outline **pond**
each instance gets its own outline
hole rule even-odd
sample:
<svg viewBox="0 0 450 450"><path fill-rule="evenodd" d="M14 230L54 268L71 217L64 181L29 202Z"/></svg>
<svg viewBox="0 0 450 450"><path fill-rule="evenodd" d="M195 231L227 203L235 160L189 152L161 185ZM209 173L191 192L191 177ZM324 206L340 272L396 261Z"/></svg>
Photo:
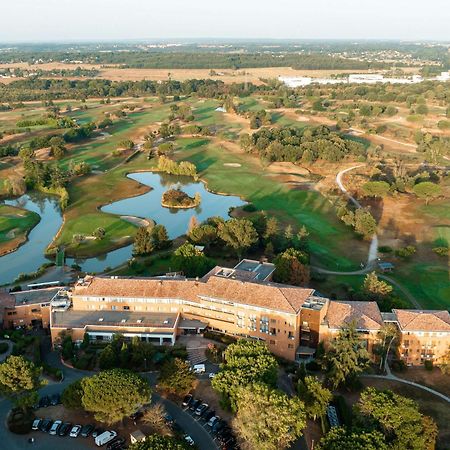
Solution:
<svg viewBox="0 0 450 450"><path fill-rule="evenodd" d="M50 196L37 192L31 192L13 200L7 200L3 202L8 205L21 207L39 214L41 218L40 222L32 229L28 236L28 241L17 249L16 251L0 257L0 284L12 281L21 273L28 273L33 272L43 264L50 261L44 257L45 250L62 225L62 217L58 197Z"/></svg>
<svg viewBox="0 0 450 450"><path fill-rule="evenodd" d="M195 215L200 223L213 215L228 218L230 208L244 205L246 203L237 196L228 196L215 194L207 190L203 182L196 182L190 177L173 176L161 173L141 172L128 175L132 179L153 188L152 190L142 195L118 201L103 207L102 211L123 216L134 216L142 218L152 219L157 223L165 226L171 239L186 233L190 219ZM10 205L19 205L27 209L37 212L41 217L41 221L32 231L29 236L29 241L15 252L0 258L0 284L12 281L19 273L35 271L41 264L48 261L44 256L45 249L52 240L62 222L61 214L57 199L44 196L40 194L32 195L28 194L18 199L5 202ZM131 257L132 249L131 245L94 258L85 259L67 258L65 263L70 266L75 263L81 266L83 271L90 272L101 272L106 268L120 265ZM198 207L190 209L169 209L161 206L161 196L167 190L178 186L192 198L198 192L201 197L201 202Z"/></svg>

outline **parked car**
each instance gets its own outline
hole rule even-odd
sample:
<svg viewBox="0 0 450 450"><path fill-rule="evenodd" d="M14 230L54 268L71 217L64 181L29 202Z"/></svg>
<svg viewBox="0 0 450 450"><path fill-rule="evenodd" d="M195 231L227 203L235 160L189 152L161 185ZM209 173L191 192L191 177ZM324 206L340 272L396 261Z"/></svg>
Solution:
<svg viewBox="0 0 450 450"><path fill-rule="evenodd" d="M98 427L94 429L92 433L92 437L95 438L101 434L104 433L105 429L101 428L102 427Z"/></svg>
<svg viewBox="0 0 450 450"><path fill-rule="evenodd" d="M226 426L226 422L221 419L217 420L212 427L212 431L215 435L216 434L220 433L222 429Z"/></svg>
<svg viewBox="0 0 450 450"><path fill-rule="evenodd" d="M74 426L73 426L70 432L69 436L74 438L78 437L81 431L82 426L80 425L76 425Z"/></svg>
<svg viewBox="0 0 450 450"><path fill-rule="evenodd" d="M195 411L200 404L202 403L201 400L194 399L190 404L189 407L190 410Z"/></svg>
<svg viewBox="0 0 450 450"><path fill-rule="evenodd" d="M60 394L53 394L50 398L50 404L53 406L55 406L61 403L61 398Z"/></svg>
<svg viewBox="0 0 450 450"><path fill-rule="evenodd" d="M194 399L194 398L191 394L187 394L184 398L182 404L183 407L188 407Z"/></svg>
<svg viewBox="0 0 450 450"><path fill-rule="evenodd" d="M201 374L205 373L206 367L205 369L205 364L197 364L193 366L193 370L194 374Z"/></svg>
<svg viewBox="0 0 450 450"><path fill-rule="evenodd" d="M72 425L70 422L67 422L63 423L59 430L58 435L61 436L65 436L68 434L72 427Z"/></svg>
<svg viewBox="0 0 450 450"><path fill-rule="evenodd" d="M95 444L100 447L101 446L105 445L115 439L117 435L116 431L108 430L103 433L99 435L95 438Z"/></svg>
<svg viewBox="0 0 450 450"><path fill-rule="evenodd" d="M208 379L213 379L216 375L217 374L210 372L212 373L209 373L208 377L210 378Z"/></svg>
<svg viewBox="0 0 450 450"><path fill-rule="evenodd" d="M50 404L50 398L47 396L43 396L45 397L41 397L39 401L39 408L41 408L48 407Z"/></svg>
<svg viewBox="0 0 450 450"><path fill-rule="evenodd" d="M220 417L216 416L213 416L208 420L207 425L212 428L213 428L218 421L220 421Z"/></svg>
<svg viewBox="0 0 450 450"><path fill-rule="evenodd" d="M125 439L121 437L119 437L109 442L109 443L106 448L108 450L114 450L122 448L123 444L125 443Z"/></svg>
<svg viewBox="0 0 450 450"><path fill-rule="evenodd" d="M32 430L36 431L39 430L42 420L40 419L35 419L33 422L32 426Z"/></svg>
<svg viewBox="0 0 450 450"><path fill-rule="evenodd" d="M209 406L207 403L203 403L197 407L195 411L195 414L201 417L209 408Z"/></svg>
<svg viewBox="0 0 450 450"><path fill-rule="evenodd" d="M52 425L53 421L50 419L45 419L41 422L39 430L43 432L49 432L50 429Z"/></svg>
<svg viewBox="0 0 450 450"><path fill-rule="evenodd" d="M202 417L202 421L203 420L207 423L211 418L215 416L215 411L210 409L210 410L204 413Z"/></svg>
<svg viewBox="0 0 450 450"><path fill-rule="evenodd" d="M52 435L57 435L60 427L61 427L62 423L62 421L60 420L56 420L52 425L49 431L49 434Z"/></svg>
<svg viewBox="0 0 450 450"><path fill-rule="evenodd" d="M169 425L173 423L174 421L173 417L170 414L166 413L164 414L164 418L167 424Z"/></svg>
<svg viewBox="0 0 450 450"><path fill-rule="evenodd" d="M81 436L83 437L87 437L91 434L94 429L94 426L90 424L85 424L87 425L82 426L81 432Z"/></svg>
<svg viewBox="0 0 450 450"><path fill-rule="evenodd" d="M184 438L187 443L191 446L194 446L195 444L195 443L191 436L187 435L185 435Z"/></svg>

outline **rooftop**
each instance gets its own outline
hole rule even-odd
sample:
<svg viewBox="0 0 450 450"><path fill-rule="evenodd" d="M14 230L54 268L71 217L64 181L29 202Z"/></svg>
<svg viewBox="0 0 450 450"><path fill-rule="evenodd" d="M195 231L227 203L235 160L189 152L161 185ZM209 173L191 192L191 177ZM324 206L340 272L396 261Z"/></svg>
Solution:
<svg viewBox="0 0 450 450"><path fill-rule="evenodd" d="M417 331L450 332L450 315L448 311L417 310L406 310L394 309L393 312L396 316L401 330L408 331Z"/></svg>
<svg viewBox="0 0 450 450"><path fill-rule="evenodd" d="M328 323L331 329L339 329L343 324L355 321L357 329L364 330L376 330L380 329L383 323L382 317L380 311L376 302L354 301L330 301L327 313L325 319Z"/></svg>
<svg viewBox="0 0 450 450"><path fill-rule="evenodd" d="M178 314L174 313L145 313L125 311L94 311L90 310L80 311L75 311L71 309L66 311L52 311L52 326L59 328L83 328L86 326L102 326L136 328L168 328L173 329L176 325Z"/></svg>
<svg viewBox="0 0 450 450"><path fill-rule="evenodd" d="M275 265L271 263L263 262L262 263L254 260L243 259L233 268L240 271L255 273L255 280L264 281L268 279L273 273L275 269Z"/></svg>
<svg viewBox="0 0 450 450"><path fill-rule="evenodd" d="M53 288L37 289L24 291L12 292L11 294L15 299L15 306L19 306L23 305L28 304L49 303L58 293L62 288L60 287L51 287Z"/></svg>
<svg viewBox="0 0 450 450"><path fill-rule="evenodd" d="M187 300L200 303L203 298L212 298L216 300L249 305L290 313L297 313L305 302L314 293L313 289L303 288L267 282L244 281L227 277L216 276L210 273L208 277L198 280L161 279L149 278L87 277L75 286L74 295L100 297L175 299Z"/></svg>

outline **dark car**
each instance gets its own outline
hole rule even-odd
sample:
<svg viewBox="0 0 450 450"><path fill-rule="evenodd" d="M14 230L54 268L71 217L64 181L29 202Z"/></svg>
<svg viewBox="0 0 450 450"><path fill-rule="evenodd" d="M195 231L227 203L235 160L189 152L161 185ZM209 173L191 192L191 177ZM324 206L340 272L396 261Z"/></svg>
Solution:
<svg viewBox="0 0 450 450"><path fill-rule="evenodd" d="M39 427L39 429L40 431L48 433L53 423L54 422L50 419L43 419Z"/></svg>
<svg viewBox="0 0 450 450"><path fill-rule="evenodd" d="M216 434L220 433L225 426L226 426L226 422L222 420L218 420L217 423L216 421L212 427L212 431L215 435Z"/></svg>
<svg viewBox="0 0 450 450"><path fill-rule="evenodd" d="M53 394L50 398L50 404L53 406L55 406L61 403L61 398L60 394Z"/></svg>
<svg viewBox="0 0 450 450"><path fill-rule="evenodd" d="M205 420L203 421L208 422L211 418L215 416L215 411L210 409L210 410L205 413L202 417L202 420Z"/></svg>
<svg viewBox="0 0 450 450"><path fill-rule="evenodd" d="M209 405L206 403L202 403L200 406L199 405L195 411L195 413L196 415L201 417L202 416L206 413L209 408Z"/></svg>
<svg viewBox="0 0 450 450"><path fill-rule="evenodd" d="M81 432L81 436L83 437L87 437L91 434L94 429L94 426L90 424L85 424L87 425L82 426Z"/></svg>
<svg viewBox="0 0 450 450"><path fill-rule="evenodd" d="M50 404L50 398L47 396L43 396L45 397L41 397L39 401L39 408L48 407Z"/></svg>
<svg viewBox="0 0 450 450"><path fill-rule="evenodd" d="M189 408L190 410L195 411L201 404L202 403L201 400L197 400L195 399L190 403Z"/></svg>
<svg viewBox="0 0 450 450"><path fill-rule="evenodd" d="M68 422L66 422L62 424L59 430L58 436L66 436L69 432L72 427L72 424Z"/></svg>
<svg viewBox="0 0 450 450"><path fill-rule="evenodd" d="M108 443L108 445L106 447L107 450L114 450L121 449L125 442L125 439L120 437L119 437Z"/></svg>
<svg viewBox="0 0 450 450"><path fill-rule="evenodd" d="M105 429L100 427L98 427L94 429L92 433L92 437L95 438L101 434L105 431Z"/></svg>
<svg viewBox="0 0 450 450"><path fill-rule="evenodd" d="M164 414L164 418L167 424L169 425L173 423L174 421L174 419L170 414L166 413Z"/></svg>
<svg viewBox="0 0 450 450"><path fill-rule="evenodd" d="M194 399L192 395L191 394L187 394L184 398L182 404L183 407L188 407Z"/></svg>

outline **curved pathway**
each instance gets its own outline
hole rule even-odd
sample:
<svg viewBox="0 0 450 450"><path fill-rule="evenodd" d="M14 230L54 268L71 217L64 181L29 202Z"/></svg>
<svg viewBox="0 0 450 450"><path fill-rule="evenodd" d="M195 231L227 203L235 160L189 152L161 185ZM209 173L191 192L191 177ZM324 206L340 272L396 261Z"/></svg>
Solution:
<svg viewBox="0 0 450 450"><path fill-rule="evenodd" d="M398 377L393 375L388 364L386 364L386 369L387 375L372 375L366 374L361 376L368 378L375 378L388 380L398 382L412 386L421 389L430 393L440 398L450 404L450 398L447 396L435 390L423 385L407 380Z"/></svg>
<svg viewBox="0 0 450 450"><path fill-rule="evenodd" d="M376 234L374 234L371 241L368 254L367 262L365 266L359 270L346 272L338 271L333 271L315 266L313 266L313 269L320 273L331 275L361 275L365 274L374 269L378 254L378 238ZM364 167L364 163L359 165L350 167L351 168L344 169L337 173L336 178L336 183L343 194L352 202L354 206L358 209L362 208L362 205L348 192L343 183L342 178L346 173L358 168Z"/></svg>

